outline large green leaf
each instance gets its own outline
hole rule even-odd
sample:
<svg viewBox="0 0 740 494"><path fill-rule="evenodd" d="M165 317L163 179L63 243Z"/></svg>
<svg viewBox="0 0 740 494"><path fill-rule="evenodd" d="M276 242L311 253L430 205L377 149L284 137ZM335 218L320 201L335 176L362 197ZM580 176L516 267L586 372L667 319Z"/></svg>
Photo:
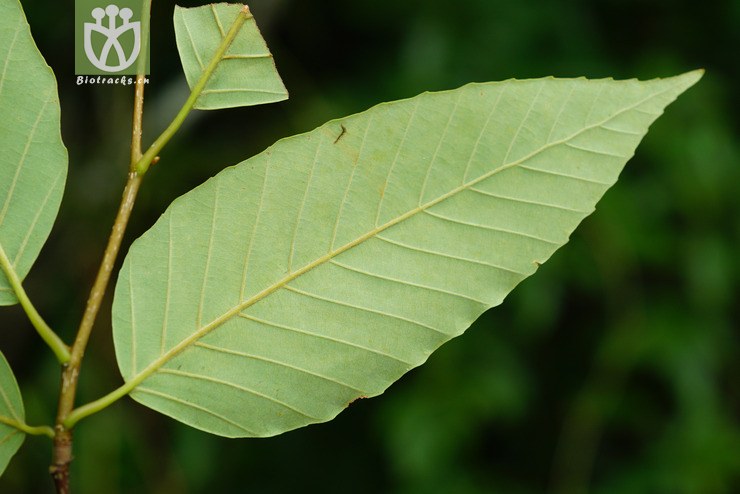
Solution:
<svg viewBox="0 0 740 494"><path fill-rule="evenodd" d="M215 70L195 104L195 109L214 109L255 105L281 101L288 98L287 90L278 74L272 57L258 29L254 18L250 17L244 24ZM203 73L232 24L245 5L221 3L192 8L175 7L174 20L177 45L188 84L192 89Z"/></svg>
<svg viewBox="0 0 740 494"><path fill-rule="evenodd" d="M20 4L17 0L3 0L0 4L0 255L7 258L20 279L26 276L49 234L60 205L67 171L67 153L60 136L60 111L55 78L36 47ZM0 269L0 305L15 304L17 300L4 273Z"/></svg>
<svg viewBox="0 0 740 494"><path fill-rule="evenodd" d="M25 434L15 427L6 424L4 419L8 419L17 423L23 424L25 414L21 394L14 376L11 369L1 351L0 353L0 474L3 473L13 455L18 451L25 438Z"/></svg>
<svg viewBox="0 0 740 494"><path fill-rule="evenodd" d="M312 132L280 141L261 154L223 172L176 201L149 231L134 243L126 259L117 284L113 310L114 336L119 367L134 400L200 429L227 436L267 436L332 418L357 397L377 395L410 369L423 363L432 351L467 328L485 310L500 303L512 289L552 255L612 184L650 125L678 95L702 77L697 71L673 78L643 82L552 78L467 85L463 88L380 105L365 112L325 124Z"/></svg>

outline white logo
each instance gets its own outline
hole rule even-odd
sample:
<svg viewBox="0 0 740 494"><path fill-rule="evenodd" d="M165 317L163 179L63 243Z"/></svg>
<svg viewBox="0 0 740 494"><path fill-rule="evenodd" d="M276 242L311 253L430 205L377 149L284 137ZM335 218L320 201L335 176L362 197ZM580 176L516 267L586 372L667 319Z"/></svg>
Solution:
<svg viewBox="0 0 740 494"><path fill-rule="evenodd" d="M132 9L126 8L121 9L112 4L107 6L105 10L99 7L95 8L91 11L91 16L95 19L96 23L84 23L84 47L87 58L97 68L106 72L118 72L131 66L138 56L141 48L141 27L139 21L129 22L133 15ZM134 43L131 52L127 57L118 38L128 30L132 30L134 37ZM98 56L94 51L92 45L92 32L97 32L105 36L106 40ZM115 53L117 60L117 65L107 65L112 49ZM117 15L124 21L120 26L116 26ZM107 14L108 20L108 26L103 26L103 19Z"/></svg>

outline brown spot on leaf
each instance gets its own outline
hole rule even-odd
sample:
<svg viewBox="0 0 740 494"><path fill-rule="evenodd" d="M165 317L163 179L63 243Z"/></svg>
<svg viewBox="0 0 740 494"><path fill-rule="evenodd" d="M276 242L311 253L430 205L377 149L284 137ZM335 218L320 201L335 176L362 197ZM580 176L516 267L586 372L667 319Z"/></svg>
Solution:
<svg viewBox="0 0 740 494"><path fill-rule="evenodd" d="M353 404L357 401L362 399L366 399L368 397L366 396L362 395L348 402L345 408L347 408Z"/></svg>

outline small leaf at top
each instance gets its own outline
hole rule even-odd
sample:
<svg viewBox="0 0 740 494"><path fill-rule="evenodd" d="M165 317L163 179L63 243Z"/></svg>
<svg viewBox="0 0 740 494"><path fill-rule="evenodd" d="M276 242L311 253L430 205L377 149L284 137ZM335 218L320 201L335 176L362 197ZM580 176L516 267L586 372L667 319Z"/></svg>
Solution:
<svg viewBox="0 0 740 494"><path fill-rule="evenodd" d="M18 423L23 423L25 414L21 395L15 378L10 367L1 351L0 354L0 418L4 418L9 419ZM13 455L18 451L25 438L25 433L14 427L6 424L0 419L0 475L3 473Z"/></svg>
<svg viewBox="0 0 740 494"><path fill-rule="evenodd" d="M281 140L264 152L224 171L174 202L153 227L132 245L119 275L113 306L114 339L119 367L133 399L195 427L224 436L269 436L312 423L330 420L356 398L378 395L408 370L423 363L438 346L463 332L482 312L501 303L505 296L568 240L570 234L614 182L649 127L669 103L701 77L701 70L675 77L641 82L552 78L467 85L459 89L382 104L360 114L327 123L309 133Z"/></svg>
<svg viewBox="0 0 740 494"><path fill-rule="evenodd" d="M277 71L271 54L257 27L254 18L248 13L249 17L244 23L208 81L195 104L195 109L215 109L263 104L281 101L288 98L288 93ZM175 7L174 20L177 45L188 84L192 90L204 72L233 23L245 5L221 3L192 8Z"/></svg>
<svg viewBox="0 0 740 494"><path fill-rule="evenodd" d="M31 36L30 29L18 0L0 1L0 256L5 256L20 279L26 276L47 239L59 209L67 173L67 153L61 138L60 127L60 108L54 74L39 52ZM0 305L10 305L18 302L4 273L0 269Z"/></svg>

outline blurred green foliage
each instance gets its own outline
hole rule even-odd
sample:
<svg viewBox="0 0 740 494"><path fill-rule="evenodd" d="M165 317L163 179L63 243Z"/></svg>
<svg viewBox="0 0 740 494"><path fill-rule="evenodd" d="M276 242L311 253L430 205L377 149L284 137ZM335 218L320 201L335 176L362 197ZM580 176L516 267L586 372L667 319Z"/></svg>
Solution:
<svg viewBox="0 0 740 494"><path fill-rule="evenodd" d="M228 440L198 432L126 400L82 423L76 432L73 485L77 493L328 492L423 494L446 493L740 493L740 259L737 252L740 241L740 65L740 3L736 0L599 0L322 1L254 0L250 4L292 97L288 102L263 107L194 114L145 181L127 242L146 230L172 200L223 168L255 154L278 138L311 129L326 120L359 111L378 102L478 81L551 75L625 78L667 76L704 66L708 73L655 124L618 182L560 252L459 339L449 343L379 398L357 402L332 422L261 440ZM72 337L111 224L127 168L132 89L74 86L72 6L45 0L23 0L33 32L60 83L64 137L71 156L70 177L58 225L25 285L39 308L69 342ZM17 307L1 311L0 344L21 382L29 423L52 423L60 373ZM151 142L187 94L171 29L172 1L153 0L152 74L146 97L145 142ZM111 345L109 314L104 308L83 368L80 400L95 399L120 383ZM0 481L0 492L51 492L51 482L45 478L50 454L46 438L29 438Z"/></svg>

